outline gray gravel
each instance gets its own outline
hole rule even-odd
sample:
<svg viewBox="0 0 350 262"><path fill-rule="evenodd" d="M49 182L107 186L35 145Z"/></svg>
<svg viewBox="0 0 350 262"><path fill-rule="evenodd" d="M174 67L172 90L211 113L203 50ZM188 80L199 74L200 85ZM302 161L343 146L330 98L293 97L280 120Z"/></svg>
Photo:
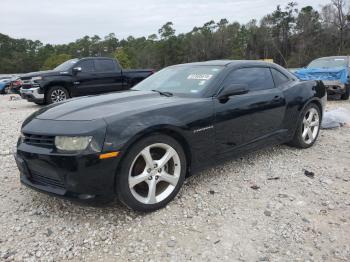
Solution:
<svg viewBox="0 0 350 262"><path fill-rule="evenodd" d="M284 146L278 146L244 156L203 172L187 180L177 198L164 209L147 215L139 214L128 210L116 202L100 208L79 205L29 190L19 183L19 175L12 154L19 132L22 120L40 107L22 100L9 101L9 96L0 96L0 233L0 260L33 261L85 260L90 261L256 261L350 261L350 127L345 127L333 130L322 131L319 141L313 148L302 151ZM350 102L330 101L327 108L341 106L350 109ZM305 176L305 170L315 173L313 178Z"/></svg>

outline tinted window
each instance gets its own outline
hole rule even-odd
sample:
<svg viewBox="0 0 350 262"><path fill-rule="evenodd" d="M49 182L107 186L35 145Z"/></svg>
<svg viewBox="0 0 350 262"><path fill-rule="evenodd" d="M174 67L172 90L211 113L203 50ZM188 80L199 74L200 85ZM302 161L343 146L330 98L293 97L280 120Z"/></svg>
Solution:
<svg viewBox="0 0 350 262"><path fill-rule="evenodd" d="M226 78L225 82L225 86L232 84L246 84L251 91L261 90L275 88L274 83L272 78L271 73L269 68L241 68L243 69L238 69L234 71Z"/></svg>
<svg viewBox="0 0 350 262"><path fill-rule="evenodd" d="M82 61L79 65L79 67L83 68L82 69L82 72L93 72L95 71L94 66L93 60L84 60L86 61Z"/></svg>
<svg viewBox="0 0 350 262"><path fill-rule="evenodd" d="M100 60L95 60L95 67L97 72L105 72L116 71L116 69L115 64L113 60L106 60L98 59Z"/></svg>
<svg viewBox="0 0 350 262"><path fill-rule="evenodd" d="M290 79L282 73L279 71L275 69L271 68L271 73L272 71L273 78L275 82L276 86L279 86L290 81Z"/></svg>

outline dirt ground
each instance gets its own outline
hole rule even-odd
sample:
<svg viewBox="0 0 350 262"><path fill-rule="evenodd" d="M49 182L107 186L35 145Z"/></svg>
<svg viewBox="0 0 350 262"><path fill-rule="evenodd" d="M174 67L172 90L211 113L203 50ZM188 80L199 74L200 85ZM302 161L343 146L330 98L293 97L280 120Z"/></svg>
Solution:
<svg viewBox="0 0 350 262"><path fill-rule="evenodd" d="M58 261L62 260L85 261L350 261L350 127L344 127L331 130L322 130L317 144L312 149L300 150L283 145L256 152L207 170L187 180L179 194L165 209L146 215L130 211L116 202L104 207L92 207L80 205L35 192L21 185L19 181L19 175L13 156L15 146L23 120L40 107L22 100L10 100L10 95L0 97L0 260L11 261ZM350 101L328 101L327 109L342 107L350 109ZM313 178L305 175L305 170L315 173Z"/></svg>

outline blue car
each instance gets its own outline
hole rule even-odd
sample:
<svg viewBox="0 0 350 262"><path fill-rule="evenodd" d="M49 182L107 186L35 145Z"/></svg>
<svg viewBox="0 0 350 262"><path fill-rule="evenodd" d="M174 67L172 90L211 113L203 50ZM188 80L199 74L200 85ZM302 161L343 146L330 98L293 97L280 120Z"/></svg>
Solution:
<svg viewBox="0 0 350 262"><path fill-rule="evenodd" d="M348 100L350 96L350 83L349 79L350 71L350 56L335 56L331 57L325 57L314 60L305 68L300 69L293 73L300 79L303 80L321 80L327 88L327 92L329 95L340 94L342 100Z"/></svg>
<svg viewBox="0 0 350 262"><path fill-rule="evenodd" d="M0 78L0 94L7 94L8 92L11 81L11 78L5 77L7 78Z"/></svg>

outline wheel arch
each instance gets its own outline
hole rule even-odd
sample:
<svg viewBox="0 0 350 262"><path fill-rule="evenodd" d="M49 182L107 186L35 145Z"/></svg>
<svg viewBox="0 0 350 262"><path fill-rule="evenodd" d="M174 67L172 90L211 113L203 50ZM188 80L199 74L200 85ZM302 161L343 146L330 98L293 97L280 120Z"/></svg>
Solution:
<svg viewBox="0 0 350 262"><path fill-rule="evenodd" d="M49 83L45 86L45 97L51 88L56 86L59 87L64 87L68 92L70 96L71 97L72 97L72 93L71 86L68 82L62 81L53 81Z"/></svg>
<svg viewBox="0 0 350 262"><path fill-rule="evenodd" d="M191 167L192 155L189 144L187 140L179 131L175 130L175 128L159 126L160 127L153 127L139 132L132 137L123 147L121 151L126 152L135 144L148 136L156 134L160 134L168 136L176 140L182 147L183 148L186 159L187 164L186 177L188 177L190 173ZM116 185L118 172L120 171L124 159L126 154L121 154L121 159L119 160L119 164L116 171L115 180L115 187Z"/></svg>
<svg viewBox="0 0 350 262"><path fill-rule="evenodd" d="M300 121L304 111L308 105L309 106L310 104L314 104L319 108L320 112L320 121L322 121L323 117L323 109L321 101L318 98L314 97L306 102L301 108L298 115L297 120L297 124ZM299 125L295 125L294 129L292 133L294 135L291 137L294 137L296 130L297 132L297 126Z"/></svg>
<svg viewBox="0 0 350 262"><path fill-rule="evenodd" d="M310 104L314 104L319 108L321 116L320 117L322 121L323 117L323 109L322 104L320 100L316 98L314 98L310 100L306 103L305 104L300 112L299 116L299 120L306 107L310 105Z"/></svg>

